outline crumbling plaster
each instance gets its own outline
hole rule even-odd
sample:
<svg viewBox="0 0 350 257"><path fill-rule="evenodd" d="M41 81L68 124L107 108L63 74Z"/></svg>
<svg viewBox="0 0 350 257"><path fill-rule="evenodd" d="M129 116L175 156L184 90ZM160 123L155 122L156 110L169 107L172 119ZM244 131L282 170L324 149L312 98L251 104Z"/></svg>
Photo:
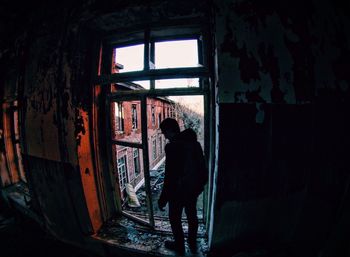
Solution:
<svg viewBox="0 0 350 257"><path fill-rule="evenodd" d="M275 103L310 103L317 94L317 90L323 88L340 90L344 91L348 89L349 77L344 71L344 54L349 52L349 36L346 32L349 28L349 20L342 11L341 7L333 5L328 1L312 2L305 4L296 4L284 9L284 4L273 1L266 3L253 3L253 1L215 1L218 10L216 14L216 36L218 51L219 89L219 102L226 103L250 103L254 102Z"/></svg>

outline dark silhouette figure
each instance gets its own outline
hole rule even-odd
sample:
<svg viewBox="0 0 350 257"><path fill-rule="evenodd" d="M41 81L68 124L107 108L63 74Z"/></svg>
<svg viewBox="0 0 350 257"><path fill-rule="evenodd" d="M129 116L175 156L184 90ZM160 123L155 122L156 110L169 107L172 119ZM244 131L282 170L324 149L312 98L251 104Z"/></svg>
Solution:
<svg viewBox="0 0 350 257"><path fill-rule="evenodd" d="M185 254L184 234L181 219L184 208L188 222L188 243L192 253L197 253L197 243L196 243L198 227L198 220L196 206L198 196L203 190L208 178L208 174L201 146L198 142L196 133L191 129L187 129L181 132L178 124L175 119L167 118L160 125L161 130L164 135L169 141L165 148L166 157L164 182L162 192L158 201L158 207L162 210L168 202L169 206L169 218L174 238L174 241L165 241L165 247L174 250L180 254Z"/></svg>

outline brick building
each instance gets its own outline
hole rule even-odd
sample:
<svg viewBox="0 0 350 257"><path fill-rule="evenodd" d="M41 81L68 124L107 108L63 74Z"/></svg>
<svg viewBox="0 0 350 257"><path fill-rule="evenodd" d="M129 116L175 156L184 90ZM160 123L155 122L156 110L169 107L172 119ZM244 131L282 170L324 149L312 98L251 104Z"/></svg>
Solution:
<svg viewBox="0 0 350 257"><path fill-rule="evenodd" d="M168 117L177 118L175 111L175 103L166 97L147 98L147 132L148 138L149 166L150 170L155 169L164 161L165 154L164 149L166 141L159 128L160 123L163 119ZM141 106L140 100L134 100L126 101L113 102L111 108L111 124L112 138L119 141L137 143L141 143L142 137ZM115 177L118 177L121 194L124 201L126 195L126 183L131 184L136 192L144 183L143 153L142 149L113 144L113 169L115 173ZM140 85L128 82L129 83L119 83L114 85L112 91L138 90L143 89ZM181 127L183 122L179 121Z"/></svg>

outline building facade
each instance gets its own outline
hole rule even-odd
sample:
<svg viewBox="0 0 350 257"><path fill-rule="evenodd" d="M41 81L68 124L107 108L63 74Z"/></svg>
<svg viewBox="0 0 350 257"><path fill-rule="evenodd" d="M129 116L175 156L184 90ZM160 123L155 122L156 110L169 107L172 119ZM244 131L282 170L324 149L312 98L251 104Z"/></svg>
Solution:
<svg viewBox="0 0 350 257"><path fill-rule="evenodd" d="M147 98L147 129L148 139L149 165L150 171L159 167L164 160L165 154L164 148L167 141L162 134L159 127L162 120L169 117L177 119L175 103L166 97ZM126 199L126 185L129 184L137 191L144 183L144 176L143 153L142 149L115 144L112 147L113 171L117 183L116 188L119 188L121 197L123 201ZM111 131L113 140L136 143L141 143L142 137L141 104L139 100L133 100L129 101L111 102ZM112 90L116 92L119 90L134 90L141 89L141 86L133 83L119 83L114 85ZM179 121L180 126L183 123Z"/></svg>

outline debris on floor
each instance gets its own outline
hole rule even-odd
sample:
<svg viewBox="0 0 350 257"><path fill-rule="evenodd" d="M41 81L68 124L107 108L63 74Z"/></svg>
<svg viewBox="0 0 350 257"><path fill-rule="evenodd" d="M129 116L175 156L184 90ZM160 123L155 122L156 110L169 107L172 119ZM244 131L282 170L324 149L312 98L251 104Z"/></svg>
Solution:
<svg viewBox="0 0 350 257"><path fill-rule="evenodd" d="M109 220L101 229L97 235L97 237L117 246L123 248L133 249L139 251L143 251L157 255L173 256L175 253L163 247L166 240L173 240L169 222L162 219L156 219L156 228L153 230L135 222L125 217L120 217ZM208 250L207 240L204 231L204 225L201 224L197 241L198 243L198 254L192 255L188 250L185 256L205 256ZM167 226L166 231L163 227L160 231L161 226ZM184 226L184 231L187 232L187 227ZM186 237L187 233L185 233Z"/></svg>

